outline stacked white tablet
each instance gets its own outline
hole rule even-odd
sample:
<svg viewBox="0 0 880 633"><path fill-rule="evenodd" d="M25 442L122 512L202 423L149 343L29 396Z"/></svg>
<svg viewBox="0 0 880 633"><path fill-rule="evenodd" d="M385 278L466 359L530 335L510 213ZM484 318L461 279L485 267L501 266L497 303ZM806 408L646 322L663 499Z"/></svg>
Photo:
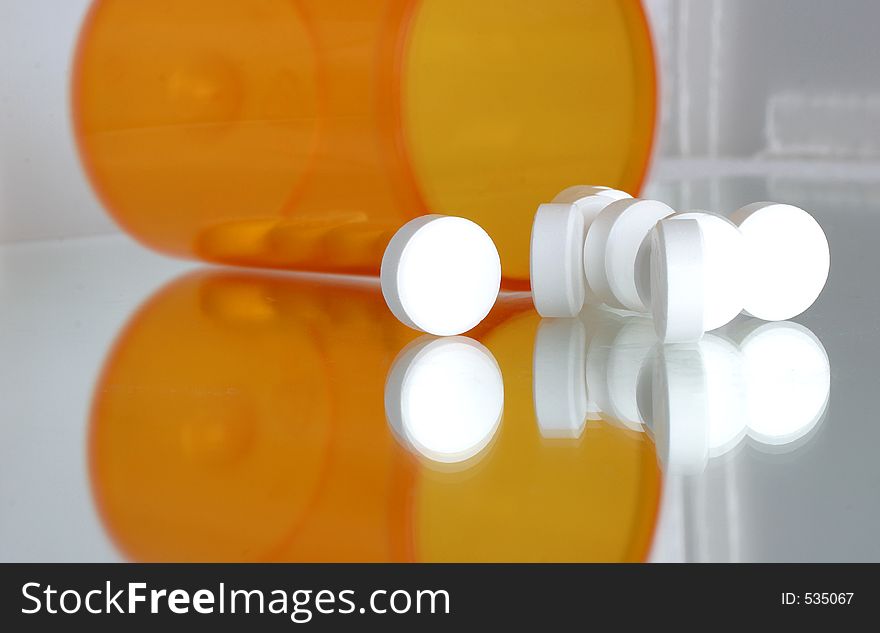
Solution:
<svg viewBox="0 0 880 633"><path fill-rule="evenodd" d="M566 188L549 203L540 205L534 218L530 246L530 276L535 309L544 317L574 317L588 303L652 315L657 336L666 343L698 340L704 332L724 326L742 312L767 320L788 320L810 307L820 294L829 274L830 256L827 238L819 225L806 211L790 205L762 202L747 205L726 217L704 211L676 212L663 202L634 198L616 189L583 185ZM498 253L489 235L475 223L455 216L429 215L410 221L397 232L386 249L381 272L382 291L392 312L406 325L437 335L458 335L473 328L490 312L499 291L502 270Z"/></svg>
<svg viewBox="0 0 880 633"><path fill-rule="evenodd" d="M552 204L539 206L532 229L532 288L536 309L544 317L574 317L587 301L636 312L651 312L658 337L665 342L685 342L699 339L703 333L725 325L742 312L767 320L786 320L809 308L825 286L831 261L827 239L819 224L806 212L794 206L764 202L747 205L727 217L703 211L678 212L658 201L629 198L622 192L587 186L565 189ZM584 232L583 275L573 275L571 246Z"/></svg>

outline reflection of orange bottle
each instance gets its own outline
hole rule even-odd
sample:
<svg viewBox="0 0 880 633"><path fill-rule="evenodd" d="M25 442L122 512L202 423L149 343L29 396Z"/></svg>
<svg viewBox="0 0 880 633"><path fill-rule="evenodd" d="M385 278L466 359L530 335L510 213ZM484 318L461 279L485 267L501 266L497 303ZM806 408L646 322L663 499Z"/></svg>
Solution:
<svg viewBox="0 0 880 633"><path fill-rule="evenodd" d="M526 301L503 300L498 309L474 334L496 356L505 380L505 408L497 435L485 450L457 469L442 468L410 453L397 440L386 422L383 395L386 376L398 352L417 335L390 316L374 286L319 285L294 279L229 272L189 274L160 290L130 321L107 360L93 400L90 459L93 490L104 525L124 554L135 560L434 561L505 560L643 560L653 531L660 481L653 449L646 437L602 423L591 425L580 440L542 440L531 402L531 351L537 321Z"/></svg>
<svg viewBox="0 0 880 633"><path fill-rule="evenodd" d="M543 436L535 416L532 387L532 351L540 318L530 310L513 317L479 337L483 344L493 352L503 372L505 399L503 421L490 449L468 471L450 472L424 467L416 472L416 491L411 515L413 540L420 561L504 562L509 561L562 562L571 561L636 562L647 558L654 530L661 483L652 444L646 437L604 422L591 422L579 439L549 439Z"/></svg>
<svg viewBox="0 0 880 633"><path fill-rule="evenodd" d="M496 239L509 285L528 280L528 239L533 209L569 184L589 181L637 192L652 142L655 100L651 45L640 5L636 0L545 0L540 3L511 3L506 0L184 0L169 2L96 0L81 33L74 74L73 101L77 139L91 182L114 217L138 239L162 251L214 261L270 267L376 274L388 234L409 219L430 211L467 216L481 224Z"/></svg>

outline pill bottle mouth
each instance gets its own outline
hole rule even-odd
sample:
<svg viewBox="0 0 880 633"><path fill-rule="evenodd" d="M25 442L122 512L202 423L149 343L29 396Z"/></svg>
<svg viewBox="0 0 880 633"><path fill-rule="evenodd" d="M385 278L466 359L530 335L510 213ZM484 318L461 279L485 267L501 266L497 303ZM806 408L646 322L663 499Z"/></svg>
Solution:
<svg viewBox="0 0 880 633"><path fill-rule="evenodd" d="M606 184L635 194L641 186L653 143L656 97L653 50L643 10L638 0L610 3L585 0L548 0L538 5L525 3L512 10L505 0L386 0L364 3L341 0L181 0L177 2L133 3L122 0L95 0L82 27L72 73L72 107L75 133L84 170L105 207L124 229L152 248L171 254L242 265L376 275L382 250L395 229L413 217L431 212L466 216L485 227L499 246L507 288L528 287L528 233L534 209L572 183Z"/></svg>

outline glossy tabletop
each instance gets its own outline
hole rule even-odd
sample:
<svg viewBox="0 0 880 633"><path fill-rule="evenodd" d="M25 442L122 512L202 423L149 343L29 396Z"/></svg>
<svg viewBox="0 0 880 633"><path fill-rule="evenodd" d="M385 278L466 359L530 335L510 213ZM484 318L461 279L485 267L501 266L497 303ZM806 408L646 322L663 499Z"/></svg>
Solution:
<svg viewBox="0 0 880 633"><path fill-rule="evenodd" d="M833 259L829 284L813 308L792 322L769 324L744 318L690 346L659 346L645 317L591 307L575 320L540 320L527 293L505 294L488 319L468 335L443 339L421 335L399 324L386 308L375 280L296 275L204 266L151 254L122 235L0 246L0 560L417 561L679 561L880 560L880 426L876 422L880 344L876 271L880 270L880 190L872 180L826 182L805 176L717 175L696 178L666 169L645 192L679 207L728 211L753 200L772 199L797 204L813 212L828 234Z"/></svg>

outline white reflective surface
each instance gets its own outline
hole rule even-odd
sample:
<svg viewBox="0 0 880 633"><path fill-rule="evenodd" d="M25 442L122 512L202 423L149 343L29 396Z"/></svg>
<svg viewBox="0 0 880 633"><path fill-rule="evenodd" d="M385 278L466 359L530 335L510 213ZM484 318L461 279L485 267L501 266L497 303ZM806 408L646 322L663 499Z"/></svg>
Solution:
<svg viewBox="0 0 880 633"><path fill-rule="evenodd" d="M829 235L834 261L828 286L816 304L793 324L769 324L740 319L691 347L659 347L647 318L609 311L585 311L577 321L539 321L526 305L520 314L537 325L518 334L516 356L491 337L475 336L492 354L465 343L466 363L489 370L489 392L463 376L458 362L441 363L451 380L424 380L407 407L409 427L385 428L427 464L457 462L469 478L493 458L495 440L507 427L536 434L548 443L541 451L568 450L571 442L590 451L598 425L610 424L649 441L663 475L659 517L645 516L652 534L650 560L879 560L880 501L876 493L880 428L875 424L880 333L876 329L877 296L863 270L880 266L872 238L880 228L880 199L863 185L853 185L847 196L832 200L812 180L713 178L655 183L649 193L696 200L705 209L716 197L718 211L735 208L746 200L784 195L815 213ZM98 512L89 467L89 418L95 382L112 345L135 309L162 285L195 265L153 255L121 237L17 244L0 248L0 379L3 383L0 411L0 559L5 560L122 560ZM498 367L504 382L517 385L512 393L503 388L505 414L498 419ZM470 397L447 400L435 385L457 386ZM455 410L473 415L455 417L460 424L437 425L442 412ZM547 494L554 479L545 477L531 494ZM376 368L353 359L358 372L373 372ZM350 337L344 318L331 324ZM401 349L393 350L383 376ZM518 488L504 491L515 500ZM379 293L374 283L365 292ZM178 352L168 347L169 361ZM525 485L508 478L509 486Z"/></svg>

